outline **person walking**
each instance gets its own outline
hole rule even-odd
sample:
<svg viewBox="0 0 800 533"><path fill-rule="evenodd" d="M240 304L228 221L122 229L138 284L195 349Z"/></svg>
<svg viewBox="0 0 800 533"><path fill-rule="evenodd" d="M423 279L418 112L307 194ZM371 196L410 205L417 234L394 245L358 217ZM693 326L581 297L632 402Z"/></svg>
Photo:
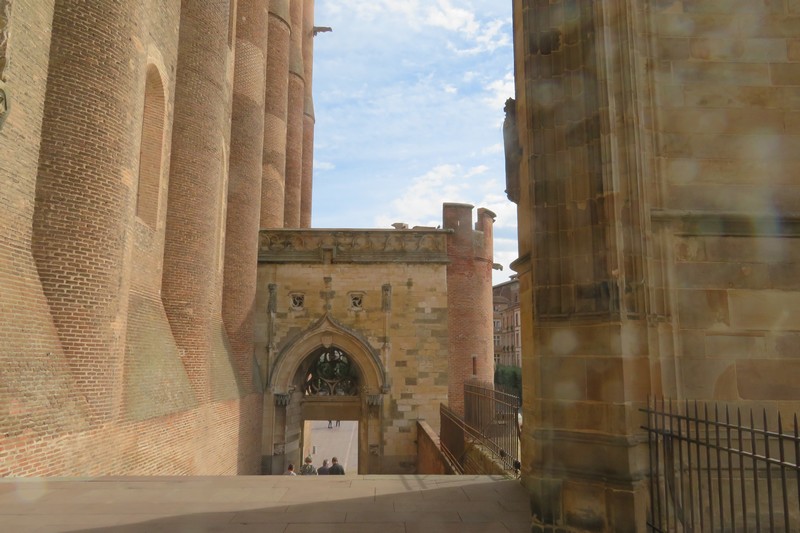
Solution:
<svg viewBox="0 0 800 533"><path fill-rule="evenodd" d="M294 471L294 464L290 463L287 468L287 470L284 475L295 476L296 476L296 473Z"/></svg>
<svg viewBox="0 0 800 533"><path fill-rule="evenodd" d="M303 464L300 469L300 475L318 475L317 469L313 466L312 461L312 456L307 456Z"/></svg>
<svg viewBox="0 0 800 533"><path fill-rule="evenodd" d="M329 470L330 468L328 464L328 459L324 459L322 465L317 471L318 475L327 475L329 474Z"/></svg>
<svg viewBox="0 0 800 533"><path fill-rule="evenodd" d="M329 475L344 475L345 473L344 469L338 462L337 457L333 457L331 460L332 463L328 471Z"/></svg>

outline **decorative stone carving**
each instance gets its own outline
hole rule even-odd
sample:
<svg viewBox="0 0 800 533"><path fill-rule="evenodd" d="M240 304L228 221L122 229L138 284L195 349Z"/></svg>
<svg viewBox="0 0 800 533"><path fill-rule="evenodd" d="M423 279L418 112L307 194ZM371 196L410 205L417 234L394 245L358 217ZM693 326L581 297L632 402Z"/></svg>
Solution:
<svg viewBox="0 0 800 533"><path fill-rule="evenodd" d="M549 55L554 52L558 51L561 47L561 32L556 29L551 29L553 30L544 31L539 34L538 38L533 38L529 40L530 49L530 53L533 54Z"/></svg>
<svg viewBox="0 0 800 533"><path fill-rule="evenodd" d="M446 262L446 240L448 232L444 230L359 230L347 231L274 229L261 231L259 260L268 262L323 261L327 251L330 260L337 262L387 262L401 260L409 262Z"/></svg>
<svg viewBox="0 0 800 533"><path fill-rule="evenodd" d="M10 24L11 0L0 0L0 82L6 81L5 71L9 61L9 50L8 45L10 33L9 28ZM8 96L4 89L0 87L0 126L1 128L8 115L9 107L10 109Z"/></svg>
<svg viewBox="0 0 800 533"><path fill-rule="evenodd" d="M653 224L669 227L674 234L681 235L726 236L753 237L767 236L794 237L800 236L800 217L796 216L770 213L727 213L694 211L654 210L650 211Z"/></svg>
<svg viewBox="0 0 800 533"><path fill-rule="evenodd" d="M268 285L269 296L268 309L268 313L273 313L277 312L277 285L273 283Z"/></svg>
<svg viewBox="0 0 800 533"><path fill-rule="evenodd" d="M350 306L351 310L356 311L363 311L363 303L364 293L360 292L353 292L349 294Z"/></svg>
<svg viewBox="0 0 800 533"><path fill-rule="evenodd" d="M359 388L359 379L358 374L348 355L338 348L332 347L321 349L312 356L313 361L307 372L308 376L303 387L304 394L308 396L353 396L358 394Z"/></svg>
<svg viewBox="0 0 800 533"><path fill-rule="evenodd" d="M10 35L9 26L10 28L10 16L12 1L10 0L0 0L0 81L6 81L5 74L5 70L9 63L9 56L8 43Z"/></svg>
<svg viewBox="0 0 800 533"><path fill-rule="evenodd" d="M290 296L291 306L292 310L298 311L304 309L305 295L301 293L292 293Z"/></svg>
<svg viewBox="0 0 800 533"><path fill-rule="evenodd" d="M274 393L274 400L275 406L282 406L284 407L289 405L291 397L290 393Z"/></svg>
<svg viewBox="0 0 800 533"><path fill-rule="evenodd" d="M383 396L380 394L371 394L367 396L367 401L368 405L372 407L374 406L378 406L382 405L383 401Z"/></svg>
<svg viewBox="0 0 800 533"><path fill-rule="evenodd" d="M391 284L387 283L382 286L382 311L387 312L391 311L392 303L392 289Z"/></svg>
<svg viewBox="0 0 800 533"><path fill-rule="evenodd" d="M9 106L8 99L7 95L3 89L0 89L0 126L1 128L8 114Z"/></svg>
<svg viewBox="0 0 800 533"><path fill-rule="evenodd" d="M324 333L321 337L321 342L324 348L326 348L326 349L331 347L333 342L333 335L330 333Z"/></svg>

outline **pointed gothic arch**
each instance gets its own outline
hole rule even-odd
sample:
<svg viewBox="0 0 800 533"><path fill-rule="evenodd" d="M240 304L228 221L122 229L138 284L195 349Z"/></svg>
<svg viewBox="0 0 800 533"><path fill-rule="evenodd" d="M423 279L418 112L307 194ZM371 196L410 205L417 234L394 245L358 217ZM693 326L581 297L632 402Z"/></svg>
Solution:
<svg viewBox="0 0 800 533"><path fill-rule="evenodd" d="M388 393L387 373L378 353L363 335L345 326L326 314L308 328L298 334L280 348L271 367L267 383L267 390L275 400L266 404L266 417L272 421L272 454L265 470L278 475L284 470L286 461L298 461L305 441L304 432L309 421L330 419L358 421L358 474L370 473L370 455L377 456L382 441L379 407L382 403L382 395ZM308 378L313 372L315 361L327 357L345 357L347 369L342 371L356 379L339 394L336 390L336 384L332 384L334 393L326 395L307 394Z"/></svg>
<svg viewBox="0 0 800 533"><path fill-rule="evenodd" d="M388 389L386 370L378 353L361 334L345 326L326 314L306 330L300 333L279 350L268 380L268 390L277 394L287 392L293 384L296 375L310 355L321 348L336 347L349 355L359 374L361 390L370 396L385 393Z"/></svg>

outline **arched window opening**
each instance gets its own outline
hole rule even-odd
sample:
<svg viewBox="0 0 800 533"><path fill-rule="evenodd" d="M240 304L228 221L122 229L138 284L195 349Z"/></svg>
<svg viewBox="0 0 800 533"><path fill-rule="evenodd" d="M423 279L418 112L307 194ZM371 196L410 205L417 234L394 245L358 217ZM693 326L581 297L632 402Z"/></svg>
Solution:
<svg viewBox="0 0 800 533"><path fill-rule="evenodd" d="M152 65L147 68L140 152L139 175L137 193L136 214L142 221L152 228L156 227L158 216L158 208L163 152L165 113L165 99L162 81L158 70Z"/></svg>
<svg viewBox="0 0 800 533"><path fill-rule="evenodd" d="M310 357L311 361L303 385L303 393L307 396L357 396L359 392L359 380L357 368L351 361L348 355L339 348L332 346L328 348L320 348Z"/></svg>

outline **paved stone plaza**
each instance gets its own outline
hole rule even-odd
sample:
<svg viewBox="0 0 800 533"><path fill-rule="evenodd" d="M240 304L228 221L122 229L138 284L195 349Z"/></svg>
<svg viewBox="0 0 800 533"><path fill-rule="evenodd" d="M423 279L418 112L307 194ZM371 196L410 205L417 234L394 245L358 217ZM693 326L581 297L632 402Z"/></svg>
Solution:
<svg viewBox="0 0 800 533"><path fill-rule="evenodd" d="M336 532L359 533L446 533L492 533L525 532L530 530L528 496L518 481L486 476L365 476L349 475L344 477L258 476L221 477L138 477L70 479L34 478L0 480L0 521L2 531L18 533L45 533L91 531L119 533L259 532L306 533Z"/></svg>

